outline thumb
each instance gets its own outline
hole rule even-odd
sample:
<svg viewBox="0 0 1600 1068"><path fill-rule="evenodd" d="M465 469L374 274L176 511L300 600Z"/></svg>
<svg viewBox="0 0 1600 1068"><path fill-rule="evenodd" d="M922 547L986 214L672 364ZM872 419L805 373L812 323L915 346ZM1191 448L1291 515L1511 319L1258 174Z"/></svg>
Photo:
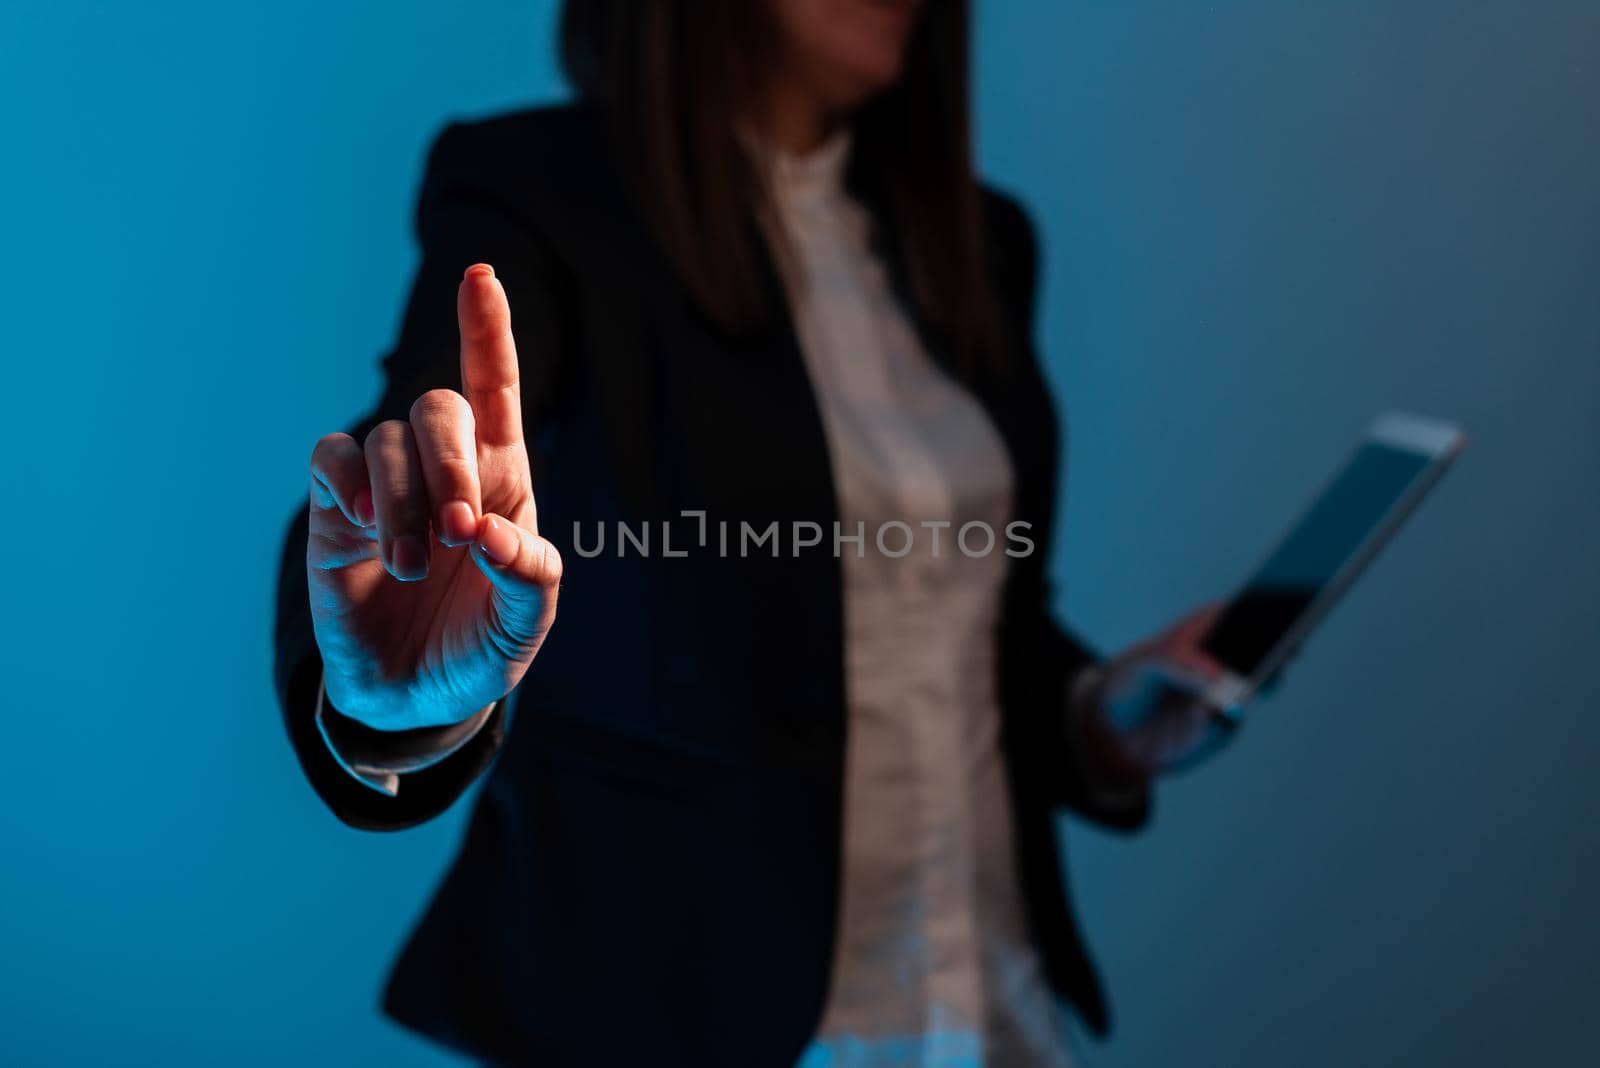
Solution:
<svg viewBox="0 0 1600 1068"><path fill-rule="evenodd" d="M534 645L541 639L553 619L562 568L559 552L549 541L491 512L483 516L471 553L474 562L492 585L494 603L501 625L516 643Z"/></svg>

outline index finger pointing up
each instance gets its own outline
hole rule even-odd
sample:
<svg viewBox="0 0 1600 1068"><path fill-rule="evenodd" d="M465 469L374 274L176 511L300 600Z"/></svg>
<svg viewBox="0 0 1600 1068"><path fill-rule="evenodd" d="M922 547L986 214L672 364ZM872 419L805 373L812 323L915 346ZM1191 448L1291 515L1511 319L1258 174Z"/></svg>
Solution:
<svg viewBox="0 0 1600 1068"><path fill-rule="evenodd" d="M464 394L473 411L479 443L492 446L521 445L522 439L519 364L511 330L510 312L505 292L490 265L480 263L468 267L458 291L461 375Z"/></svg>

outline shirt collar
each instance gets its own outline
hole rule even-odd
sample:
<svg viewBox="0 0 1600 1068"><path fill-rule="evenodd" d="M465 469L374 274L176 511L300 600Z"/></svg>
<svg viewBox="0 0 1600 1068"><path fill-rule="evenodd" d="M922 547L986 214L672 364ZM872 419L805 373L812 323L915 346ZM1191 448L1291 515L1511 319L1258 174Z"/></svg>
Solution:
<svg viewBox="0 0 1600 1068"><path fill-rule="evenodd" d="M852 141L851 129L846 125L832 134L821 144L808 152L798 154L770 145L759 146L775 195L779 200L802 201L824 199L842 192Z"/></svg>

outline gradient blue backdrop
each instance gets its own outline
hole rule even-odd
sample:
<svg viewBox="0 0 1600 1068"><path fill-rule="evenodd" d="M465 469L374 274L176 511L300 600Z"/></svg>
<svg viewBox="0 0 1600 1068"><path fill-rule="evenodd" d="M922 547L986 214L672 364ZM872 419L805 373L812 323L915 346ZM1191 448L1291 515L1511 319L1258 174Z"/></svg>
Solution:
<svg viewBox="0 0 1600 1068"><path fill-rule="evenodd" d="M1070 524L1056 551L1066 613L1101 645L1121 644L1235 582L1377 409L1399 405L1462 419L1476 439L1468 459L1335 616L1226 760L1165 787L1153 831L1129 841L1074 828L1075 890L1120 1010L1121 1032L1088 1061L1108 1066L1592 1065L1600 922L1596 922L1600 599L1600 8L1591 0L989 2L980 11L978 100L985 170L1030 202L1048 248L1042 344L1072 427ZM369 403L415 257L407 222L423 148L443 121L562 94L552 55L553 2L7 3L0 7L0 301L7 390L0 431L9 468L0 815L0 1061L10 1064L451 1063L374 1014L379 978L450 854L463 812L395 837L339 826L300 782L269 693L269 616L276 546L312 441Z"/></svg>

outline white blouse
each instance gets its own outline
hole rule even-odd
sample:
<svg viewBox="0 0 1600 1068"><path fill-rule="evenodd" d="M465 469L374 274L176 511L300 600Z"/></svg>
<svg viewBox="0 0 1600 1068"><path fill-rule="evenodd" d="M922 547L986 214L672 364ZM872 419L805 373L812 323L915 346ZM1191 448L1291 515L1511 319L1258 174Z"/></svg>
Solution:
<svg viewBox="0 0 1600 1068"><path fill-rule="evenodd" d="M1016 865L997 708L996 638L1007 563L1005 531L1012 510L1012 470L1001 440L977 400L931 362L889 284L884 264L871 248L871 217L843 188L850 136L842 133L808 156L766 152L774 211L765 222L775 247L805 362L820 405L835 480L842 534L864 536L842 548L847 731L840 915L830 989L819 1029L797 1068L1071 1068L1064 1013L1048 989L1026 927ZM486 721L489 709L438 734L418 753L356 753L330 736L323 721L320 692L317 722L340 765L367 785L393 796L404 774L436 762L465 744ZM958 532L967 523L987 524L995 541L976 534L961 548Z"/></svg>
<svg viewBox="0 0 1600 1068"><path fill-rule="evenodd" d="M848 718L841 907L831 988L816 1040L801 1061L802 1068L893 1065L1061 1068L1072 1063L1056 1009L1026 930L1014 853L997 702L996 638L1007 566L1004 531L1012 510L1012 471L1002 441L977 400L932 363L889 284L885 266L871 246L871 217L843 188L850 138L842 133L805 158L768 153L780 265L804 358L821 406L844 533L866 536L842 549ZM992 547L981 533L958 545L960 528L975 521L995 532Z"/></svg>

